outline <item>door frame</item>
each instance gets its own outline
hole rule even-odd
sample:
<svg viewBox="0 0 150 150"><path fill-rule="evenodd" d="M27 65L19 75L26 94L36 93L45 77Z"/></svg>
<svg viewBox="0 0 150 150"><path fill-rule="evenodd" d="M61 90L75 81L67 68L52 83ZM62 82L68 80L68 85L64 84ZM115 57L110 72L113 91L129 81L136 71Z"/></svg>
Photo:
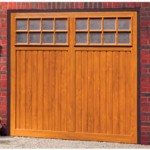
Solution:
<svg viewBox="0 0 150 150"><path fill-rule="evenodd" d="M124 12L133 11L137 12L137 35L138 33L137 42L137 143L140 144L141 144L141 111L140 106L141 108L140 95L140 85L141 87L140 78L141 74L140 63L140 8L105 8L97 9L99 8L94 9L85 8L81 9L62 9L46 10L38 9L40 10L35 9L29 10L20 9L12 10L7 10L7 135L10 136L10 125L11 127L10 120L10 108L11 110L10 101L11 94L10 89L10 65L11 67L10 60L10 45L11 41L10 32L11 26L10 21L11 17L11 13L38 13L62 12L100 12L119 12L117 11Z"/></svg>

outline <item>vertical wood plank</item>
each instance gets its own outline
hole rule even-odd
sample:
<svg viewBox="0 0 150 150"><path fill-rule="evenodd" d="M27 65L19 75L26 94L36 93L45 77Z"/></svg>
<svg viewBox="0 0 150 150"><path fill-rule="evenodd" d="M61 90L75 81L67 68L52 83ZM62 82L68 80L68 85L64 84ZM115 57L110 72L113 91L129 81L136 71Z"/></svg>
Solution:
<svg viewBox="0 0 150 150"><path fill-rule="evenodd" d="M51 83L50 79L51 81L50 76L51 72L50 67L51 63L50 65L51 61L51 51L48 51L48 68L47 72L48 76L48 84L47 82L48 86L48 90L47 88L48 94L47 92L48 98L47 102L48 108L48 124L47 122L48 126L47 130L50 130L51 129L51 125L49 124L51 124L50 120L51 122L50 116L51 118L51 106L52 108L51 102L52 104L51 97L51 92L50 81Z"/></svg>
<svg viewBox="0 0 150 150"><path fill-rule="evenodd" d="M94 120L94 115L93 111L94 113L94 109L93 106L94 108L93 100L94 84L94 77L93 73L94 69L93 62L93 52L88 52L88 132L93 132L94 128L94 122L93 124Z"/></svg>
<svg viewBox="0 0 150 150"><path fill-rule="evenodd" d="M61 127L60 123L61 117L61 104L60 85L61 79L60 81L61 77L61 52L59 51L57 52L56 53L56 81L55 96L56 100L55 111L55 130L59 131Z"/></svg>
<svg viewBox="0 0 150 150"><path fill-rule="evenodd" d="M49 118L49 101L48 103L49 99L49 53L50 52L46 51L42 53L44 53L44 64L43 68L44 76L44 98L43 96L44 101L43 105L44 109L43 107L44 111L43 117L44 129L47 130L48 130L48 126L50 126L48 124L49 120L48 122Z"/></svg>
<svg viewBox="0 0 150 150"><path fill-rule="evenodd" d="M113 105L112 98L112 52L106 52L107 58L107 67L106 82L106 87L107 85L106 91L106 95L107 101L106 99L107 103L107 132L108 134L112 134L112 124L113 126L112 122L113 124L112 113L113 113L112 106L113 106L112 103Z"/></svg>
<svg viewBox="0 0 150 150"><path fill-rule="evenodd" d="M31 56L32 58L32 64L31 62L32 70L32 129L36 130L37 128L37 118L38 120L37 115L37 79L38 81L37 76L37 51L33 51L31 55L33 56Z"/></svg>
<svg viewBox="0 0 150 150"><path fill-rule="evenodd" d="M79 51L80 52L76 52L76 131L78 132L82 131L82 86L81 77L81 73L82 61L81 63L82 59L81 52Z"/></svg>
<svg viewBox="0 0 150 150"><path fill-rule="evenodd" d="M120 72L119 81L119 99L120 101L119 100L120 113L119 111L120 115L120 133L121 135L125 134L125 71L124 73L125 67L125 52L120 52L120 62L119 66L120 64L119 69L120 69L119 74Z"/></svg>
<svg viewBox="0 0 150 150"><path fill-rule="evenodd" d="M59 130L61 130L61 125L62 127L61 122L61 116L62 110L61 110L63 104L62 101L62 51L60 51L60 63L59 61L60 65L60 68L59 81L60 79L59 84L60 84L59 89L59 98L60 96L59 103L59 107L57 108L61 108L59 109L60 113L59 111L60 117L60 122L59 120L60 124L59 127L60 125Z"/></svg>
<svg viewBox="0 0 150 150"><path fill-rule="evenodd" d="M53 52L50 52L50 66L49 73L50 71L49 76L50 84L49 82L50 86L49 85L50 100L50 104L49 108L50 106L49 110L50 114L49 115L49 128L50 130L54 130L55 124L54 119L55 121L55 111L54 113L55 109L55 51L51 51Z"/></svg>
<svg viewBox="0 0 150 150"><path fill-rule="evenodd" d="M126 52L126 69L125 67L126 82L125 81L126 88L125 86L126 90L125 88L126 93L126 97L125 101L126 101L125 105L126 113L126 133L128 136L131 132L131 99L132 101L131 97L131 93L132 89L131 84L132 83L131 78L131 70L132 72L131 63L131 52Z"/></svg>
<svg viewBox="0 0 150 150"><path fill-rule="evenodd" d="M32 84L31 79L31 74L32 70L31 65L31 51L27 51L26 54L26 97L25 95L26 99L26 104L25 102L26 106L26 127L27 129L31 129L32 121L32 114L31 116L32 112L32 106L31 108L32 104L32 93L31 89L32 85L31 82Z"/></svg>
<svg viewBox="0 0 150 150"><path fill-rule="evenodd" d="M67 61L67 53L69 52L62 52L62 66L61 71L62 69L61 73L62 71L61 81L62 79L61 86L61 99L62 97L61 102L61 129L62 131L66 131L66 122L67 120L66 121L67 111L66 113L67 109L66 111L67 99L67 84L68 84L67 80L68 76L67 71L68 67L67 69L67 63L66 65Z"/></svg>
<svg viewBox="0 0 150 150"><path fill-rule="evenodd" d="M106 127L107 127L106 112L106 101L107 103L106 98L106 87L107 89L106 80L106 52L100 52L100 85L101 83L100 88L100 120L101 128L100 132L102 133L106 133L107 129Z"/></svg>
<svg viewBox="0 0 150 150"><path fill-rule="evenodd" d="M17 93L16 99L17 97L16 106L16 128L20 128L20 111L21 113L20 106L20 99L21 101L20 92L20 67L21 69L20 62L20 52L17 52L16 56L17 64L16 71L17 69L16 73L17 71L17 76L16 80L17 78L16 82L17 88L16 87L17 91L16 93Z"/></svg>
<svg viewBox="0 0 150 150"><path fill-rule="evenodd" d="M100 68L99 59L100 61L99 57L99 53L101 52L94 52L94 98L93 96L94 100L93 98L94 104L94 132L98 133L100 130L100 113L99 115L100 111L99 109L100 105L99 103L100 95L100 83L99 78L100 80L99 76L100 72L99 73Z"/></svg>
<svg viewBox="0 0 150 150"><path fill-rule="evenodd" d="M112 93L113 91L113 134L119 134L120 126L118 125L120 125L119 121L118 117L119 119L119 104L118 106L119 100L119 52L113 52L113 76L112 81L113 87L112 91L113 89Z"/></svg>
<svg viewBox="0 0 150 150"><path fill-rule="evenodd" d="M41 130L43 129L43 53L42 51L38 51L37 58L38 56L37 61L38 70L37 73L38 79L37 83L38 81L37 86L37 92L38 108L38 129Z"/></svg>
<svg viewBox="0 0 150 150"><path fill-rule="evenodd" d="M25 72L26 74L25 65L26 61L25 60L25 51L22 51L20 57L21 62L20 63L20 67L21 65L20 70L20 104L21 102L20 107L20 111L21 109L20 114L20 122L21 120L20 124L20 128L23 128L24 130L25 126L25 106L26 108L25 101L25 90L26 92L25 83ZM17 79L19 80L18 77Z"/></svg>
<svg viewBox="0 0 150 150"><path fill-rule="evenodd" d="M83 132L87 132L88 130L88 125L87 127L88 123L88 118L87 114L88 116L87 103L87 88L88 88L87 84L88 86L87 81L88 81L87 76L87 50L86 52L82 52L82 78L81 76L82 80L82 130Z"/></svg>

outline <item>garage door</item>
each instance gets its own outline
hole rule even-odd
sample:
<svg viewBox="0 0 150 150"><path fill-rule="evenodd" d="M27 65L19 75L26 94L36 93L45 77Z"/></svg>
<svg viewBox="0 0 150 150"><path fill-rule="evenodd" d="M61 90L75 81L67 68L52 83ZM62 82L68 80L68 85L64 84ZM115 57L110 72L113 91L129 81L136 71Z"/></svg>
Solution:
<svg viewBox="0 0 150 150"><path fill-rule="evenodd" d="M11 136L26 136L52 138L107 141L133 143L137 143L137 16L136 12L66 12L56 13L11 13L11 46Z"/></svg>

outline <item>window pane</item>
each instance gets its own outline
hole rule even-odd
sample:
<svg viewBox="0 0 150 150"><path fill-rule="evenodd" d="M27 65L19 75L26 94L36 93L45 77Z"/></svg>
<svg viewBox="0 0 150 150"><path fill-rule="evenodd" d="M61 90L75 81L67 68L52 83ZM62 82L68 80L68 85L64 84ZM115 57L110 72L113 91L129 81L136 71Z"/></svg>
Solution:
<svg viewBox="0 0 150 150"><path fill-rule="evenodd" d="M67 20L65 19L56 19L56 30L67 30Z"/></svg>
<svg viewBox="0 0 150 150"><path fill-rule="evenodd" d="M42 42L45 43L53 43L53 33L43 33L42 36Z"/></svg>
<svg viewBox="0 0 150 150"><path fill-rule="evenodd" d="M56 33L56 43L67 43L67 33Z"/></svg>
<svg viewBox="0 0 150 150"><path fill-rule="evenodd" d="M101 43L101 33L90 33L90 43Z"/></svg>
<svg viewBox="0 0 150 150"><path fill-rule="evenodd" d="M40 30L40 20L30 20L30 30Z"/></svg>
<svg viewBox="0 0 150 150"><path fill-rule="evenodd" d="M104 19L104 29L107 30L115 30L116 29L115 25L116 27L115 23L116 19Z"/></svg>
<svg viewBox="0 0 150 150"><path fill-rule="evenodd" d="M30 43L40 43L40 33L30 33Z"/></svg>
<svg viewBox="0 0 150 150"><path fill-rule="evenodd" d="M87 30L87 19L76 19L76 30Z"/></svg>
<svg viewBox="0 0 150 150"><path fill-rule="evenodd" d="M87 43L87 33L76 33L76 43L81 44L83 43Z"/></svg>
<svg viewBox="0 0 150 150"><path fill-rule="evenodd" d="M101 19L90 19L90 30L100 30L101 28Z"/></svg>
<svg viewBox="0 0 150 150"><path fill-rule="evenodd" d="M43 19L42 24L42 29L45 30L53 30L53 19Z"/></svg>
<svg viewBox="0 0 150 150"><path fill-rule="evenodd" d="M17 28L16 26L17 30L27 30L27 20L17 20Z"/></svg>
<svg viewBox="0 0 150 150"><path fill-rule="evenodd" d="M121 30L126 30L130 29L130 19L118 19L118 29Z"/></svg>
<svg viewBox="0 0 150 150"><path fill-rule="evenodd" d="M16 42L19 43L27 43L27 33L17 33Z"/></svg>
<svg viewBox="0 0 150 150"><path fill-rule="evenodd" d="M123 43L126 44L130 43L130 33L118 33L118 43L122 43L123 45Z"/></svg>
<svg viewBox="0 0 150 150"><path fill-rule="evenodd" d="M110 44L115 43L115 33L104 33L104 43L106 43Z"/></svg>

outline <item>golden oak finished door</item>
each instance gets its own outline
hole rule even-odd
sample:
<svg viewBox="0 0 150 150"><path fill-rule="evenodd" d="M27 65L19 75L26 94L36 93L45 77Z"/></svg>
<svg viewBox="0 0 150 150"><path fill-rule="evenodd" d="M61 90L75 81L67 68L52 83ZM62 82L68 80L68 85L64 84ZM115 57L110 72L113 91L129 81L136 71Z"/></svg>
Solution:
<svg viewBox="0 0 150 150"><path fill-rule="evenodd" d="M115 142L137 143L137 12L64 12L60 13L11 13L11 91L11 136L26 136L50 138L75 139L82 140L110 141Z"/></svg>

